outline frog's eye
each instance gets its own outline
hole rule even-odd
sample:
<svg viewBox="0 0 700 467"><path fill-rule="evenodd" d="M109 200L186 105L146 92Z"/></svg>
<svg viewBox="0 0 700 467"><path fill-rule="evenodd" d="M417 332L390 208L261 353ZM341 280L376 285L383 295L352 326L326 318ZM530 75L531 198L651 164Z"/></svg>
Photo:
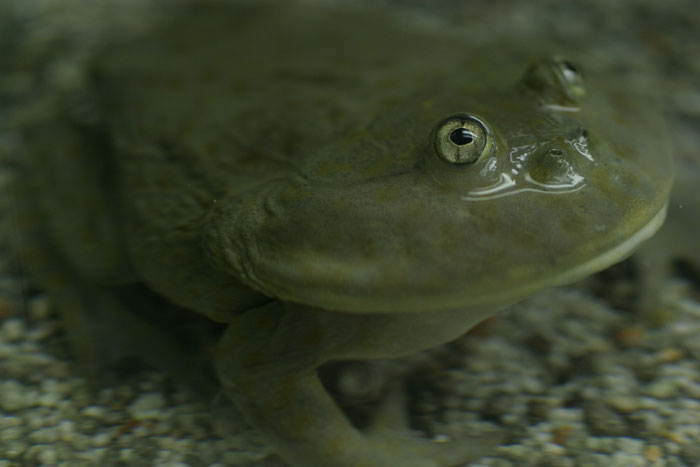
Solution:
<svg viewBox="0 0 700 467"><path fill-rule="evenodd" d="M560 80L573 96L582 97L585 93L585 88L582 74L578 66L574 65L572 62L559 58L552 59L552 64Z"/></svg>
<svg viewBox="0 0 700 467"><path fill-rule="evenodd" d="M459 165L469 165L474 163L484 154L490 150L491 140L487 127L479 120L469 115L456 115L443 120L437 127L435 134L435 149L439 157L446 162Z"/></svg>
<svg viewBox="0 0 700 467"><path fill-rule="evenodd" d="M521 84L530 91L536 93L545 104L569 107L575 107L580 104L580 100L586 93L583 75L578 66L569 61L559 57L555 57L537 61L529 67L522 79Z"/></svg>

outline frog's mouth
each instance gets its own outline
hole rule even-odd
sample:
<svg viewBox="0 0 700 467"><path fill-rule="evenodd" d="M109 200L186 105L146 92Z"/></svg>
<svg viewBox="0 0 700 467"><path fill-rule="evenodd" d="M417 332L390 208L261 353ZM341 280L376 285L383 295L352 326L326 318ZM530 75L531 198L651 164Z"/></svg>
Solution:
<svg viewBox="0 0 700 467"><path fill-rule="evenodd" d="M389 179L347 187L324 187L288 183L271 188L263 197L260 192L229 205L220 202L208 225L208 254L214 263L257 291L276 298L330 310L353 312L411 312L468 308L492 308L507 305L541 289L573 282L625 258L662 225L667 209L654 200L634 204L627 198L583 185L560 197L534 190L522 192L517 196L485 197L475 204L449 192L439 192L413 172ZM588 206L596 206L592 214Z"/></svg>

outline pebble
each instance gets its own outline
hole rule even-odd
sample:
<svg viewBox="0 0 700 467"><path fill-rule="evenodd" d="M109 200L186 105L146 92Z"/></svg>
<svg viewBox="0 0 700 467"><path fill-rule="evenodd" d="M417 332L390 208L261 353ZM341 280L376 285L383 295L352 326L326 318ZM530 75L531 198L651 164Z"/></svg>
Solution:
<svg viewBox="0 0 700 467"><path fill-rule="evenodd" d="M0 409L4 411L11 412L17 411L24 408L31 407L34 401L33 392L29 392L25 391L23 386L18 382L14 380L9 380L7 381L0 381Z"/></svg>
<svg viewBox="0 0 700 467"><path fill-rule="evenodd" d="M147 393L149 394L144 394L136 398L127 408L127 410L133 417L138 419L159 418L161 415L166 403L163 395L159 393Z"/></svg>
<svg viewBox="0 0 700 467"><path fill-rule="evenodd" d="M18 341L24 337L25 333L25 329L23 320L18 319L6 319L2 324L0 328L0 333L5 341L9 342L13 342Z"/></svg>

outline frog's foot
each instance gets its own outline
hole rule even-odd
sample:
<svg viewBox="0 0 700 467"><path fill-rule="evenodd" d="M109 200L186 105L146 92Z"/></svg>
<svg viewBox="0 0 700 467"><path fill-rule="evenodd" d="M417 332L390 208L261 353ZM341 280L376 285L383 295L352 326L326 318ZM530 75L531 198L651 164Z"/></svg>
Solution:
<svg viewBox="0 0 700 467"><path fill-rule="evenodd" d="M436 435L433 439L426 438L426 435L411 428L407 408L407 395L404 388L396 381L392 381L389 385L387 394L384 398L371 424L366 431L373 437L383 440L384 445L394 446L398 451L403 446L410 445L413 452L419 453L422 457L435 460L438 466L454 466L461 465L485 456L492 455L505 438L503 432L494 430L478 434L470 434L468 438L452 439L447 436Z"/></svg>
<svg viewBox="0 0 700 467"><path fill-rule="evenodd" d="M420 434L408 432L391 431L372 432L371 439L378 440L380 445L390 454L397 464L385 464L389 465L405 465L399 460L406 456L412 456L426 463L417 465L427 465L443 467L452 467L463 466L482 457L493 455L503 438L501 433L493 433L477 436L472 436L466 439L433 441L420 436Z"/></svg>
<svg viewBox="0 0 700 467"><path fill-rule="evenodd" d="M80 372L85 376L90 390L95 391L102 385L114 382L116 365L126 358L136 358L150 366L164 370L167 374L207 399L218 388L208 357L191 342L183 340L148 317L154 313L149 309L164 305L148 300L148 294L131 287L111 288L92 285L66 273L62 283L49 284L47 290L54 306L61 318ZM172 307L158 310L173 319L180 316L170 313Z"/></svg>
<svg viewBox="0 0 700 467"><path fill-rule="evenodd" d="M369 351L363 345L358 351L354 346L368 337L379 323L375 322L366 328L369 316L351 317L311 310L304 312L285 310L284 305L277 302L249 311L237 318L224 334L216 354L216 366L224 389L252 424L266 435L286 461L296 467L383 467L393 465L412 467L448 467L462 464L486 454L483 449L476 449L477 442L455 452L456 445L436 443L404 430L377 429L363 432L352 426L319 381L315 370L323 361L340 354L354 358ZM382 357L394 356L382 350L382 344L378 341L371 351L381 353ZM359 328L353 329L353 322L362 323L362 337L356 334ZM401 323L401 334L406 329L422 329ZM383 332L389 331L388 323L384 322ZM409 336L404 336L408 342L416 342ZM390 347L397 348L394 341ZM408 345L409 352L415 349Z"/></svg>

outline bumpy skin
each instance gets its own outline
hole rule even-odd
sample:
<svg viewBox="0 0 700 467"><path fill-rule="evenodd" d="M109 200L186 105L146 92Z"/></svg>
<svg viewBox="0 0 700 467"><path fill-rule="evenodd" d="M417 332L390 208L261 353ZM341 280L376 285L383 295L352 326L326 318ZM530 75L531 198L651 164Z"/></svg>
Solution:
<svg viewBox="0 0 700 467"><path fill-rule="evenodd" d="M479 53L457 37L405 28L389 17L285 5L238 7L201 2L132 43L112 44L96 57L90 81L79 95L63 95L64 108L25 128L25 178L19 192L29 201L18 222L26 228L28 263L63 308L79 345L88 353L96 303L112 307L128 283L141 283L173 303L227 325L214 357L220 383L250 421L268 435L286 461L297 467L445 466L463 458L391 437L368 436L351 427L320 384L314 370L328 360L397 357L449 341L500 308L542 288L573 281L625 257L661 224L671 183L671 163L662 127L643 101L627 93L607 94L565 60L536 60L528 69L522 60ZM70 116L78 97L95 118L84 120ZM470 134L452 134L454 121L471 124ZM172 360L188 353L186 348L159 352ZM468 163L455 162L455 153L473 156Z"/></svg>

